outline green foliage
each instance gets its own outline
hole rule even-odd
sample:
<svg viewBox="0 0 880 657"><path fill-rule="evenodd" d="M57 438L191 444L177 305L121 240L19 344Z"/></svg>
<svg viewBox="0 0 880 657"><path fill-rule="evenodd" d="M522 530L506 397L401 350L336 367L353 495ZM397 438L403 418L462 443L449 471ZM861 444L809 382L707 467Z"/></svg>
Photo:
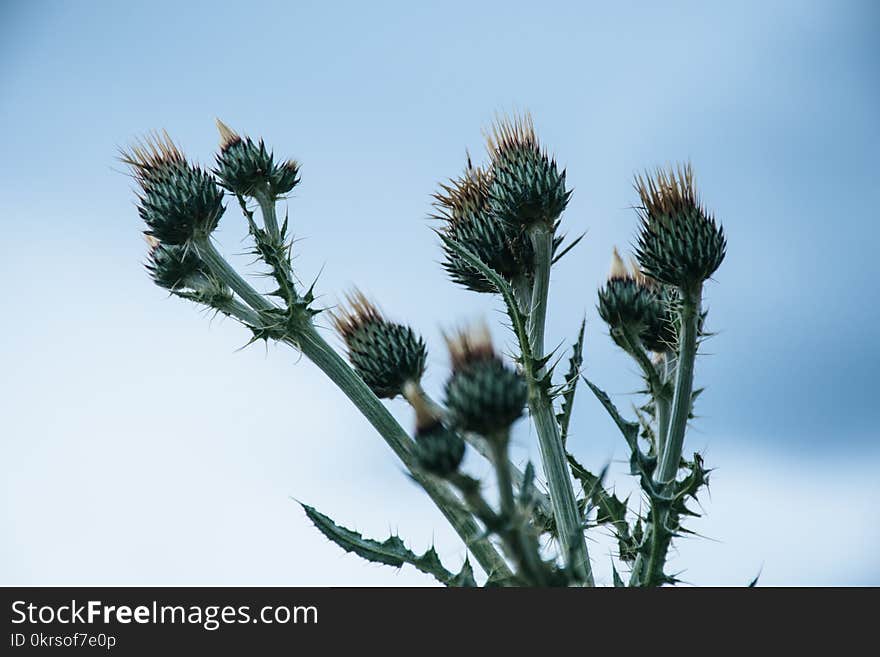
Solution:
<svg viewBox="0 0 880 657"><path fill-rule="evenodd" d="M218 121L222 141L213 172L191 164L166 135L154 135L122 154L140 187L138 207L150 244L146 268L154 282L176 295L239 321L259 340L275 340L300 350L337 386L373 426L452 525L485 574L484 586L592 586L594 582L585 533L602 526L618 539L611 572L614 587L624 586L617 565L629 567L629 586L659 586L677 581L664 570L672 540L691 531L681 524L695 515L710 473L699 454L683 459L684 436L702 388L693 389L694 363L703 333L702 283L717 270L727 251L723 230L698 199L689 165L635 180L640 197L637 266L625 267L615 251L611 277L598 291L598 309L616 344L635 360L646 384L634 406L637 422L623 416L608 394L583 376L586 319L571 349L564 380L554 382L554 370L563 357L543 344L551 267L584 236L563 247L560 218L570 199L565 172L538 142L529 116L499 121L488 140L488 164L476 168L469 160L464 175L441 186L434 196L445 268L453 282L475 291L500 295L513 332L515 368L494 351L488 329L447 338L452 364L442 405L432 401L420 386L427 362L427 344L408 325L391 321L358 291L349 296L347 305L333 313L333 322L346 347L350 367L317 332L314 283L303 287L294 271L288 219L278 222L276 202L300 183L298 162L276 159L264 142L241 137ZM583 379L619 431L629 452L629 469L641 488L636 508L606 485L607 467L597 475L580 463L568 442L578 380ZM329 540L366 560L399 568L408 563L448 586L477 586L477 577L468 559L457 574L445 569L433 547L419 556L396 535L379 542L343 527L305 504L306 515ZM219 253L210 237L224 211L223 189L236 199L243 213L254 256L273 285L270 293L260 293ZM509 461L510 428L528 406L540 448L543 482L530 462L522 473ZM499 496L494 504L483 498L483 483L462 471L466 440L491 463ZM379 401L403 395L417 415L416 430L408 434ZM547 560L545 538L557 551Z"/></svg>
<svg viewBox="0 0 880 657"><path fill-rule="evenodd" d="M459 573L452 573L443 566L437 553L433 546L421 555L417 555L407 548L399 536L391 536L383 542L365 538L361 534L338 525L331 519L310 506L301 504L307 516L321 533L344 550L355 554L366 560L398 568L408 564L427 574L431 575L446 586L470 587L476 585L471 564L467 560Z"/></svg>
<svg viewBox="0 0 880 657"><path fill-rule="evenodd" d="M583 362L583 351L586 322L585 318L581 324L577 339L572 348L572 352L569 362L569 368L565 380L565 384L561 394L562 399L561 412L556 416L560 425L561 437L564 446L566 442L572 414L575 394Z"/></svg>

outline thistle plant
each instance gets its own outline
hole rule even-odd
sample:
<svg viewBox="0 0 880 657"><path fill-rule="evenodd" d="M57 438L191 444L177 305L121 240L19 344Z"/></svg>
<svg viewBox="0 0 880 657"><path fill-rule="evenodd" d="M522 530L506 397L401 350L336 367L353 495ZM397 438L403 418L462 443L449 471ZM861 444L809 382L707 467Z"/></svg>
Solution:
<svg viewBox="0 0 880 657"><path fill-rule="evenodd" d="M121 153L138 186L138 209L148 240L147 270L152 279L169 293L236 320L250 331L253 340L285 343L312 361L364 416L460 536L468 556L458 568L449 571L432 547L418 555L396 535L379 542L344 527L309 505L302 505L307 516L329 540L364 559L397 567L408 564L452 586L595 586L587 538L591 532L607 530L617 539L612 571L614 586L654 587L678 581L666 568L671 541L687 531L682 525L709 476L701 455L685 456L685 438L695 399L694 367L706 317L702 307L703 285L722 263L727 245L723 231L699 199L690 164L635 176L639 228L629 264L613 249L610 277L598 290L598 311L614 342L637 364L645 383L633 418L626 418L602 389L584 376L585 321L581 325L563 371L557 371L563 355L545 349L545 331L552 268L581 238L566 244L559 226L571 196L565 171L539 142L529 116L498 120L489 132L485 163L475 165L469 155L463 173L440 184L433 198L444 268L453 282L503 304L512 333L504 349L496 348L489 327L480 324L446 332L450 369L440 402L431 398L422 386L429 345L408 325L391 318L361 292L352 290L333 311L316 306L315 283L305 288L294 273L289 220L279 221L278 206L300 181L300 166L294 159L278 159L263 141L239 135L219 121L220 145L212 170L193 164L165 133L151 135ZM571 453L568 439L577 388L583 383L594 394L621 433L641 500L620 499L606 481L607 466L591 472ZM253 255L272 282L272 291L262 294L220 252L211 237L232 199L238 203ZM514 465L509 450L513 427L531 422L540 452L540 464ZM390 415L382 400L403 397L413 410L411 432ZM492 466L488 482L466 473L468 449ZM319 329L328 316L344 348L345 359Z"/></svg>

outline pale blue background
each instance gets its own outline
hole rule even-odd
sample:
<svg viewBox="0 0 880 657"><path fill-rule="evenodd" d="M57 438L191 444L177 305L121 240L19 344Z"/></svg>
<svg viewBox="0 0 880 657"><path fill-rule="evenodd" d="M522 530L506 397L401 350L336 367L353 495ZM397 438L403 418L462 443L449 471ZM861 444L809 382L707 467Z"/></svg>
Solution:
<svg viewBox="0 0 880 657"><path fill-rule="evenodd" d="M878 381L878 151L880 144L877 2L444 2L440 3L8 2L0 3L0 276L2 292L0 415L2 419L0 584L424 584L423 575L361 564L316 535L290 496L311 502L344 523L379 537L396 528L419 550L434 540L451 567L463 553L441 518L362 419L315 369L286 348L240 347L248 337L234 322L210 319L152 286L140 267L145 252L129 180L114 159L117 147L152 128L165 128L199 161L210 164L216 143L215 115L303 162L303 182L290 203L300 275L309 280L325 265L319 287L330 305L353 283L375 296L394 318L410 320L431 342L429 387L438 391L446 373L439 329L482 316L497 319L498 302L450 286L438 265L439 250L426 218L435 183L460 171L466 149L481 154L481 131L498 111L530 109L545 143L557 154L576 190L564 221L571 232L589 231L584 243L555 272L548 338L554 343L572 337L584 310L588 318L587 368L627 408L639 383L634 367L614 349L595 311L595 288L603 281L612 244L626 247L634 235L632 173L645 167L691 158L705 199L729 231L729 255L707 292L713 338L699 367L699 384L708 386L688 443L717 468L697 531L716 540L683 541L672 567L697 584L744 584L761 569L767 584L880 584ZM571 446L594 469L609 461L621 491L628 488L622 443L595 401L579 396ZM228 253L243 251L244 222L231 206L217 235ZM592 549L601 582L609 582L609 543L598 531ZM520 458L534 441L523 427L516 438ZM391 408L408 424L408 409L396 402Z"/></svg>

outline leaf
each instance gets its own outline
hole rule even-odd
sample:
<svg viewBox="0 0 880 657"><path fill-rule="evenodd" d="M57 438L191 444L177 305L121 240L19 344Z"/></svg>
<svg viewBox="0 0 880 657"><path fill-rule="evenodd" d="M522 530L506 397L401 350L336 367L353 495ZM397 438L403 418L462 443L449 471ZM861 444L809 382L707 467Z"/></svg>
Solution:
<svg viewBox="0 0 880 657"><path fill-rule="evenodd" d="M463 587L467 588L472 587L476 587L477 585L474 575L474 572L469 560L466 558L461 570L453 579L453 581L447 585L454 587Z"/></svg>
<svg viewBox="0 0 880 657"><path fill-rule="evenodd" d="M572 348L572 353L569 363L569 368L566 378L566 387L562 395L562 410L557 416L560 426L562 444L566 444L576 389L583 361L583 350L585 330L585 317L581 325L576 342Z"/></svg>
<svg viewBox="0 0 880 657"><path fill-rule="evenodd" d="M570 251L582 240L586 233L584 232L572 241L559 253L555 253L553 258L551 264L555 264ZM558 245L553 246L561 246L566 236L562 236L559 241Z"/></svg>
<svg viewBox="0 0 880 657"><path fill-rule="evenodd" d="M473 571L467 560L458 574L453 574L444 568L436 551L433 546L422 555L417 555L407 548L399 536L391 536L383 542L365 538L361 534L338 525L331 519L310 506L301 503L302 508L318 530L330 540L347 552L351 552L366 560L399 568L406 564L412 565L420 571L433 576L439 581L447 586L475 586Z"/></svg>
<svg viewBox="0 0 880 657"><path fill-rule="evenodd" d="M619 557L625 561L631 561L635 554L634 550L636 546L626 516L628 508L627 504L628 500L621 500L614 494L607 491L602 484L608 469L607 465L597 477L581 465L570 453L566 455L573 475L581 484L587 501L597 509L596 523L602 525L610 525L618 541ZM590 506L585 506L584 514L588 513Z"/></svg>
<svg viewBox="0 0 880 657"><path fill-rule="evenodd" d="M630 421L623 418L616 407L605 392L585 377L582 377L585 382L606 410L622 433L627 443L633 451L638 449L637 441L639 430L639 423Z"/></svg>

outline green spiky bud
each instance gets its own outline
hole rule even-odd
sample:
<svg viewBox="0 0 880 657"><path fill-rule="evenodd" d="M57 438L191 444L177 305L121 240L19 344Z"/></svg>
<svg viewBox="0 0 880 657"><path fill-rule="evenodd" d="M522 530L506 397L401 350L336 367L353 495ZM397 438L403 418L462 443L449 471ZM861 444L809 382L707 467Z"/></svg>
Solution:
<svg viewBox="0 0 880 657"><path fill-rule="evenodd" d="M549 156L540 145L535 134L531 116L525 116L499 120L486 141L492 160L492 180L489 188L490 206L498 218L513 225L525 228L543 223L552 231L568 203L571 193L565 186L565 170L560 171L554 159Z"/></svg>
<svg viewBox="0 0 880 657"><path fill-rule="evenodd" d="M242 138L218 119L217 124L221 137L221 151L216 157L217 165L214 170L222 186L232 192L242 196L251 196L264 188L273 199L290 192L300 181L299 175L300 165L294 160L276 163L272 152L267 149L262 139L257 144L248 137Z"/></svg>
<svg viewBox="0 0 880 657"><path fill-rule="evenodd" d="M598 310L601 317L612 330L612 336L622 347L626 345L619 339L621 330L628 329L640 339L645 348L651 351L665 352L675 345L675 333L669 301L661 285L644 275L635 262L631 263L633 270L628 270L616 249L614 249L609 277L604 287L600 288Z"/></svg>
<svg viewBox="0 0 880 657"><path fill-rule="evenodd" d="M182 153L166 134L162 133L149 136L122 154L122 161L129 165L142 190L138 195L138 213L148 227L147 234L168 245L182 245L197 237L206 237L212 233L225 209L222 203L223 194L209 172L188 163Z"/></svg>
<svg viewBox="0 0 880 657"><path fill-rule="evenodd" d="M688 165L656 171L652 179L649 175L636 177L635 185L641 199L642 206L639 210L641 222L637 243L637 257L645 273L658 281L689 291L699 286L717 270L725 256L726 242L723 229L701 203L695 188L692 167Z"/></svg>
<svg viewBox="0 0 880 657"><path fill-rule="evenodd" d="M349 360L356 371L377 397L390 399L402 394L406 382L419 382L425 370L427 353L424 341L409 327L389 321L382 314L362 293L356 291L348 296L348 307L333 316L336 329L346 344Z"/></svg>
<svg viewBox="0 0 880 657"><path fill-rule="evenodd" d="M168 290L174 290L186 288L193 289L202 284L206 277L204 264L193 249L188 249L184 246L176 245L165 245L149 236L147 238L150 249L147 262L145 266L149 274L156 284Z"/></svg>
<svg viewBox="0 0 880 657"><path fill-rule="evenodd" d="M150 276L157 285L173 292L194 292L202 302L212 304L233 298L228 287L219 281L212 275L193 249L182 245L164 245L148 235L147 239L150 249L145 267Z"/></svg>
<svg viewBox="0 0 880 657"><path fill-rule="evenodd" d="M522 415L528 393L526 382L520 373L507 366L494 350L488 330L483 324L474 329L460 332L447 339L452 365L452 374L445 387L446 405L449 410L453 426L463 431L473 432L488 437L505 434L512 424Z"/></svg>
<svg viewBox="0 0 880 657"><path fill-rule="evenodd" d="M445 223L441 230L444 236L467 247L491 268L509 280L531 276L534 266L534 254L530 243L519 228L497 218L490 209L488 192L491 181L491 174L473 166L469 160L465 175L441 186L441 190L434 195L435 205L439 212L433 216ZM445 259L442 264L454 282L477 292L495 293L494 286L450 249L445 247Z"/></svg>
<svg viewBox="0 0 880 657"><path fill-rule="evenodd" d="M416 455L421 467L427 471L438 476L445 477L457 471L464 457L465 451L465 442L458 434L448 429L439 422L430 427L416 433Z"/></svg>

